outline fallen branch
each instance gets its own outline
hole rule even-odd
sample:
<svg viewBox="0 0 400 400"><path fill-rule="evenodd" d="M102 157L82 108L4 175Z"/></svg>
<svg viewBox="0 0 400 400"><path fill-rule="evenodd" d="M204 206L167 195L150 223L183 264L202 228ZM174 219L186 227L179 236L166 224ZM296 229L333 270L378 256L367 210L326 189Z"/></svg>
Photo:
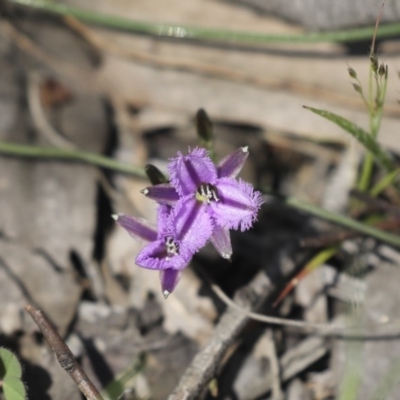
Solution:
<svg viewBox="0 0 400 400"><path fill-rule="evenodd" d="M50 322L41 311L29 304L25 306L25 310L29 313L37 325L56 356L59 363L62 367L71 377L85 397L89 400L103 400L103 399L96 387L95 387L81 367L64 341Z"/></svg>

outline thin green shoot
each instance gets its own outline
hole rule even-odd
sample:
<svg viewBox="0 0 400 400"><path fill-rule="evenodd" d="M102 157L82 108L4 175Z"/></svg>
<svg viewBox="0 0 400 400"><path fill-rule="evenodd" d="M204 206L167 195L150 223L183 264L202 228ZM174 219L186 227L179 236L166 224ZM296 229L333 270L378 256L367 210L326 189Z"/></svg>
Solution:
<svg viewBox="0 0 400 400"><path fill-rule="evenodd" d="M47 0L7 0L8 3L15 4L32 8L56 15L63 16L71 16L76 18L83 22L89 23L113 29L122 29L129 32L153 35L160 37L173 38L180 40L202 40L235 43L258 44L281 43L311 43L334 42L354 42L371 38L375 31L375 27L368 27L339 31L306 33L293 35L271 34L238 31L232 30L203 28L178 24L155 23L151 22L134 20L126 18L99 13L92 10L85 9ZM400 33L400 23L392 23L380 27L380 37L391 37Z"/></svg>
<svg viewBox="0 0 400 400"><path fill-rule="evenodd" d="M375 49L375 45L379 23L383 13L384 3L383 3L376 21L370 52L369 86L369 106L368 108L370 124L370 135L376 140L380 128L386 91L388 76L388 71L386 66L384 75L379 74L380 68L378 58ZM358 189L361 191L366 191L370 184L373 170L374 160L377 156L373 151L369 150L365 156L361 173L358 182ZM381 79L383 75L384 77L383 89L381 91ZM374 93L375 95L375 102L374 99Z"/></svg>
<svg viewBox="0 0 400 400"><path fill-rule="evenodd" d="M397 179L400 173L400 168L394 170L386 175L374 185L370 191L370 195L373 197L376 197L380 195L386 188L392 185L395 185Z"/></svg>
<svg viewBox="0 0 400 400"><path fill-rule="evenodd" d="M43 160L59 160L84 163L96 166L117 172L132 175L141 178L147 178L144 169L140 167L126 163L120 162L111 158L89 152L74 149L70 150L47 147L33 146L10 143L0 141L0 154L7 156L14 156L26 158L35 158Z"/></svg>
<svg viewBox="0 0 400 400"><path fill-rule="evenodd" d="M349 133L361 143L374 157L381 165L385 169L390 172L396 169L396 167L392 157L377 141L374 136L352 122L334 113L324 110L322 110L311 107L303 106L307 109L333 122ZM379 129L379 124L375 124L375 128Z"/></svg>
<svg viewBox="0 0 400 400"><path fill-rule="evenodd" d="M146 363L146 358L144 353L141 353L128 368L116 377L101 393L104 399L109 400L114 400L119 399L128 388L132 386L131 384L134 379L144 370Z"/></svg>

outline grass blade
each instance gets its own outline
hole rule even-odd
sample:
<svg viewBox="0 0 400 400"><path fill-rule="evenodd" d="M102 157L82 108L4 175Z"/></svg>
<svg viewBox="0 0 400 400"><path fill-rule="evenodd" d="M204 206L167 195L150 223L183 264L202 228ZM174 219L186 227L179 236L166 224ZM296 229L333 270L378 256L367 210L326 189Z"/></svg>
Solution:
<svg viewBox="0 0 400 400"><path fill-rule="evenodd" d="M118 172L136 176L142 178L147 178L144 169L140 167L126 163L120 162L111 158L89 152L78 150L68 150L46 147L23 145L5 142L0 142L0 155L9 156L17 156L23 158L37 158L43 160L59 160L75 162L85 163Z"/></svg>
<svg viewBox="0 0 400 400"><path fill-rule="evenodd" d="M328 111L324 110L317 109L312 107L305 106L303 107L324 118L325 118L339 126L352 135L361 144L369 151L373 154L377 162L379 162L383 168L390 172L394 171L396 167L392 158L390 154L384 149L380 145L375 138L366 131L359 127L355 124L348 120L338 115Z"/></svg>
<svg viewBox="0 0 400 400"><path fill-rule="evenodd" d="M398 168L385 176L379 181L375 184L373 188L371 189L370 194L372 197L376 197L384 190L389 186L393 184L400 173L400 168Z"/></svg>
<svg viewBox="0 0 400 400"><path fill-rule="evenodd" d="M308 203L303 202L297 199L288 197L284 202L290 206L307 212L315 216L337 224L345 227L365 235L373 237L386 243L400 248L400 236L394 235L350 218L343 215L337 214Z"/></svg>
<svg viewBox="0 0 400 400"><path fill-rule="evenodd" d="M189 26L184 26L180 24L170 24L146 22L99 13L92 10L76 7L49 0L7 0L8 3L26 6L54 14L64 16L73 16L81 21L114 29L121 29L135 33L149 34L161 37L171 37L182 40L186 39L219 41L235 43L247 43L251 44L274 43L307 43L330 42L352 42L371 38L374 33L374 26L341 31L308 33L295 35L266 34L260 33L218 29L212 29ZM393 23L380 27L380 38L396 35L400 33L400 23Z"/></svg>

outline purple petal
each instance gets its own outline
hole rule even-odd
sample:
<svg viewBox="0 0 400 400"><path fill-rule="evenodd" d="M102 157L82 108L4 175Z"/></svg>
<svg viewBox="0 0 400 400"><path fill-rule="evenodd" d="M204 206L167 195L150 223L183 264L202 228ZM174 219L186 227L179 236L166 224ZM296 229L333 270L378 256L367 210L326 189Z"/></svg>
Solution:
<svg viewBox="0 0 400 400"><path fill-rule="evenodd" d="M180 241L181 248L187 249L190 252L195 253L208 242L213 232L213 223L211 218L207 211L206 205L196 200L194 196L190 195L179 200L176 206L173 210L173 216L172 220L175 230L175 238Z"/></svg>
<svg viewBox="0 0 400 400"><path fill-rule="evenodd" d="M257 213L260 207L263 202L262 197L260 192L255 191L252 185L241 180L237 181L230 178L220 178L216 185L220 201L210 203L210 207L216 224L224 228L245 230L249 229L257 218Z"/></svg>
<svg viewBox="0 0 400 400"><path fill-rule="evenodd" d="M141 191L145 196L151 199L156 201L161 204L165 204L170 206L174 206L176 202L179 198L179 196L174 187L169 184L159 184L157 185L149 186Z"/></svg>
<svg viewBox="0 0 400 400"><path fill-rule="evenodd" d="M164 240L165 235L170 234L168 235L173 235L173 233L171 233L171 222L170 224L172 207L168 206L169 205L160 204L157 209L157 225L158 233L157 238L163 240Z"/></svg>
<svg viewBox="0 0 400 400"><path fill-rule="evenodd" d="M211 242L220 255L224 258L230 260L232 253L232 249L229 229L223 228L217 225L214 228L213 233L211 237Z"/></svg>
<svg viewBox="0 0 400 400"><path fill-rule="evenodd" d="M141 267L149 269L158 270L174 269L178 270L182 270L187 266L191 259L192 254L186 251L184 251L179 254L169 257L168 256L165 244L165 241L160 239L148 244L141 250L137 256L136 260L136 264Z"/></svg>
<svg viewBox="0 0 400 400"><path fill-rule="evenodd" d="M247 146L239 149L229 155L219 162L217 169L218 177L221 178L225 177L234 178L238 175L242 168L249 154Z"/></svg>
<svg viewBox="0 0 400 400"><path fill-rule="evenodd" d="M204 182L213 184L216 180L217 176L216 168L205 149L197 148L185 156L178 152L178 157L171 159L168 168L172 185L176 188L177 192L182 196L195 193L199 185Z"/></svg>
<svg viewBox="0 0 400 400"><path fill-rule="evenodd" d="M131 236L137 239L142 239L151 242L157 239L157 231L148 224L144 219L140 219L132 216L129 216L121 213L112 215L112 216L119 225L126 229Z"/></svg>
<svg viewBox="0 0 400 400"><path fill-rule="evenodd" d="M171 269L168 269L160 271L160 278L162 290L163 296L164 294L165 299L172 293L178 283L181 276L181 272L177 270Z"/></svg>

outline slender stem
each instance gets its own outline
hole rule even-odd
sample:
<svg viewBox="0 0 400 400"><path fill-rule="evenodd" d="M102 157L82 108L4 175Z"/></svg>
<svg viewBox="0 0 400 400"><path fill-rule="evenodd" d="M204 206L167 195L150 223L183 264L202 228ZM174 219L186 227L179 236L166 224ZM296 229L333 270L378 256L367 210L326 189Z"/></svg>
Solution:
<svg viewBox="0 0 400 400"><path fill-rule="evenodd" d="M78 150L67 150L52 148L22 145L0 142L0 154L7 156L44 159L55 159L69 161L81 162L112 170L118 172L145 178L146 176L144 169L127 163L119 162L108 157ZM400 247L400 237L382 231L347 217L337 214L328 211L310 204L301 201L294 198L288 198L285 202L290 206L306 211L314 215L327 220L344 226L366 235L372 236L389 244Z"/></svg>
<svg viewBox="0 0 400 400"><path fill-rule="evenodd" d="M367 190L372 172L373 168L374 157L371 152L367 152L366 156L365 156L362 169L361 174L359 179L358 190L363 191ZM373 104L373 74L374 74L372 66L372 62L370 59L369 80L369 96L368 107L370 127L370 134L372 135L373 124L374 114L375 112ZM372 44L370 58L374 55L374 49Z"/></svg>
<svg viewBox="0 0 400 400"><path fill-rule="evenodd" d="M378 101L379 112L377 114L374 119L373 126L373 132L375 132L375 138L380 128L383 115L383 108L386 95L388 80L388 66L386 66L385 74L383 79L383 83Z"/></svg>
<svg viewBox="0 0 400 400"><path fill-rule="evenodd" d="M374 27L370 27L340 31L330 32L320 32L291 35L269 34L256 33L221 29L212 29L189 26L178 24L169 24L146 22L120 17L108 15L80 8L54 2L47 0L8 0L9 3L30 7L63 16L72 16L82 21L93 24L115 29L121 29L136 33L140 33L154 35L161 37L171 37L179 39L187 39L219 41L235 43L239 42L252 44L269 43L306 43L329 42L352 42L370 38L374 33ZM380 37L392 36L400 33L400 23L394 23L385 25L380 27Z"/></svg>
<svg viewBox="0 0 400 400"><path fill-rule="evenodd" d="M385 176L379 181L373 187L370 191L370 196L375 197L376 197L384 190L390 185L394 184L396 179L400 173L400 168L398 168Z"/></svg>
<svg viewBox="0 0 400 400"><path fill-rule="evenodd" d="M377 71L379 68L377 56L375 50L375 45L379 24L383 13L384 3L382 3L378 17L375 25L370 52L369 88L369 101L368 106L370 126L370 134L373 138L377 137L380 128L383 112L383 107L386 94L388 75L388 70L385 66L385 71L383 88L381 88ZM374 155L370 152L368 152L364 160L362 171L359 181L358 188L361 191L366 191L370 183L373 170L374 160ZM376 93L376 100L372 99ZM374 88L374 77L375 79L375 91Z"/></svg>
<svg viewBox="0 0 400 400"><path fill-rule="evenodd" d="M370 236L394 246L400 247L400 236L394 235L372 227L348 217L331 212L310 204L306 203L294 198L287 198L284 202L288 205L307 212L315 216L334 223L338 224L366 235Z"/></svg>
<svg viewBox="0 0 400 400"><path fill-rule="evenodd" d="M3 142L0 142L0 154L8 156L15 156L27 158L54 159L79 162L85 163L93 165L118 172L145 178L146 176L143 168L126 163L119 162L111 158L92 153L79 150L68 150L53 148L34 146L22 145Z"/></svg>

